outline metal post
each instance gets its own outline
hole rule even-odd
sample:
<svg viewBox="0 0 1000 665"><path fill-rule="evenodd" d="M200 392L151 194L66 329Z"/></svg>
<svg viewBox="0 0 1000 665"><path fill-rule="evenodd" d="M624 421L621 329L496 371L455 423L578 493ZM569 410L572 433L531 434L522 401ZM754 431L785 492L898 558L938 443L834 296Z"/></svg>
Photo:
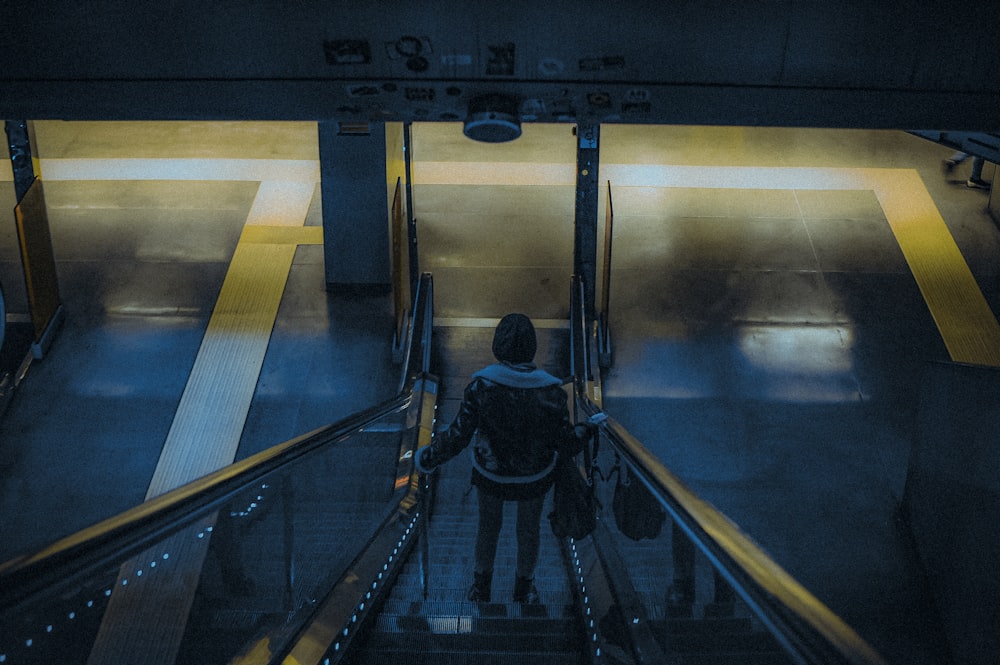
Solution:
<svg viewBox="0 0 1000 665"><path fill-rule="evenodd" d="M589 124L579 123L576 129L578 142L577 156L574 255L574 271L582 278L584 289L585 311L588 322L595 319L595 294L597 247L598 206L599 124Z"/></svg>
<svg viewBox="0 0 1000 665"><path fill-rule="evenodd" d="M409 268L410 293L415 295L420 275L418 256L417 234L416 221L413 214L412 179L412 150L411 123L403 123L403 142L404 156L407 229L408 262Z"/></svg>
<svg viewBox="0 0 1000 665"><path fill-rule="evenodd" d="M8 145L11 158L16 198L19 203L34 181L35 177L27 121L19 120L6 120L5 129L8 139Z"/></svg>

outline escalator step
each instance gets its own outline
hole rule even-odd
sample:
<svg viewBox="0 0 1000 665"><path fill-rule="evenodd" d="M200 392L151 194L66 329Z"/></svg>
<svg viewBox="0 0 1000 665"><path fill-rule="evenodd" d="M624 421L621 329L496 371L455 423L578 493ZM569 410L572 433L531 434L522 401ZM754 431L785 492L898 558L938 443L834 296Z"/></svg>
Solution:
<svg viewBox="0 0 1000 665"><path fill-rule="evenodd" d="M732 665L736 662L740 665L792 665L794 661L787 655L781 652L753 652L731 651L718 651L714 652L674 654L676 665Z"/></svg>
<svg viewBox="0 0 1000 665"><path fill-rule="evenodd" d="M733 617L735 618L703 619L686 618L682 619L654 620L652 623L661 627L667 634L676 635L703 636L708 638L721 634L753 634L753 622L748 618Z"/></svg>
<svg viewBox="0 0 1000 665"><path fill-rule="evenodd" d="M456 560L445 557L436 559L432 557L428 569L430 574L442 580L461 580L462 584L471 583L472 571L475 565L470 556L464 560ZM565 568L554 563L546 562L536 566L534 575L536 580L554 580L559 582L561 586L565 586L566 573ZM498 559L494 576L494 586L513 583L515 565L514 561L506 561L502 559ZM418 579L420 572L420 564L409 560L402 568L400 572L400 584L405 584L404 579Z"/></svg>
<svg viewBox="0 0 1000 665"><path fill-rule="evenodd" d="M461 651L474 652L482 649L520 653L539 651L556 654L572 651L575 647L575 641L568 630L558 630L559 626L552 626L550 631L523 630L521 626L507 627L505 632L495 628L490 631L480 631L476 622L457 622L457 628L466 629L470 632L448 632L456 627L456 620L460 617L446 617L449 621L440 618L442 632L437 632L438 624L433 621L427 624L424 630L402 630L373 632L368 637L368 648L383 651L405 649L407 645L425 651ZM415 625L420 617L406 617Z"/></svg>
<svg viewBox="0 0 1000 665"><path fill-rule="evenodd" d="M572 620L575 616L571 606L550 604L524 605L517 603L476 603L465 601L444 600L424 601L414 601L390 599L383 605L382 614L397 616L403 615L418 616L455 616L470 617L474 619L511 619L518 620L525 618L534 620L548 618L555 620Z"/></svg>
<svg viewBox="0 0 1000 665"><path fill-rule="evenodd" d="M580 656L575 653L556 654L545 652L536 653L532 652L510 653L478 650L471 652L422 652L407 648L396 650L369 652L360 652L345 661L346 665L468 665L472 663L479 665L578 665L582 662Z"/></svg>
<svg viewBox="0 0 1000 665"><path fill-rule="evenodd" d="M688 653L695 652L738 651L742 653L755 653L771 651L775 651L779 648L771 635L767 633L758 632L754 633L726 633L697 635L671 634L665 640L673 651Z"/></svg>
<svg viewBox="0 0 1000 665"><path fill-rule="evenodd" d="M769 633L754 629L749 619L683 619L659 620L651 622L654 635L664 651L675 655L679 665L727 665L733 663L752 665L786 665L791 661Z"/></svg>
<svg viewBox="0 0 1000 665"><path fill-rule="evenodd" d="M526 606L512 601L517 556L515 503L505 504L504 525L494 563L493 603L483 604L464 601L472 578L478 516L473 499L444 504L440 501L427 530L428 557L426 567L430 587L426 599L421 589L421 565L413 553L402 566L371 624L366 627L344 661L350 664L384 665L424 663L449 664L503 665L580 663L581 640L572 591L558 541L547 531L543 531L534 582L545 604ZM439 489L450 484L459 496L468 486L466 471L459 482L443 482Z"/></svg>
<svg viewBox="0 0 1000 665"><path fill-rule="evenodd" d="M393 588L391 596L392 600L408 604L416 602L456 602L457 599L465 597L467 585L458 588L452 585L446 586L432 578L426 599L421 591L419 585L414 584L411 588L405 589L397 587ZM538 585L538 592L543 602L547 605L555 607L572 604L573 600L572 594L568 589L562 588L550 589L543 585ZM513 593L509 590L493 590L493 603L513 603Z"/></svg>

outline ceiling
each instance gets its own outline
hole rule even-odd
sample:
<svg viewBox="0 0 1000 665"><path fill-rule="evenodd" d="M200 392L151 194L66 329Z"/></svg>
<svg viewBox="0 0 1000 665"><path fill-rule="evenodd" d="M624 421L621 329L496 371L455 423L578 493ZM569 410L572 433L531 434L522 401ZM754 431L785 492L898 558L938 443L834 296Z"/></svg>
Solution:
<svg viewBox="0 0 1000 665"><path fill-rule="evenodd" d="M465 119L471 99L495 93L512 99L523 122L702 124L925 129L999 130L1000 88L1000 10L986 3L900 1L682 0L591 2L507 0L501 3L459 1L221 0L164 0L155 4L118 0L28 2L8 0L0 22L0 115L9 119L232 119L374 121L425 121Z"/></svg>

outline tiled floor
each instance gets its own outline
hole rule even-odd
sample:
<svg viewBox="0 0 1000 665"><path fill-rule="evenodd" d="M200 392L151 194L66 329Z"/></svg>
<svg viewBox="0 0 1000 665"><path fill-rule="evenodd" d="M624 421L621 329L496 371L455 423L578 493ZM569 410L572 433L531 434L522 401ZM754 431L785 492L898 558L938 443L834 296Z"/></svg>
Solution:
<svg viewBox="0 0 1000 665"><path fill-rule="evenodd" d="M601 179L612 183L615 217L611 317L615 362L605 378L606 406L686 482L737 522L787 569L895 663L936 663L937 636L894 512L902 491L921 364L950 358L946 332L937 328L892 225L892 212L873 189L822 184L828 175L900 171L926 189L992 312L1000 311L1000 232L985 210L987 194L944 179L939 167L948 150L904 133L832 130L603 126ZM36 129L67 321L48 357L32 367L0 423L0 559L32 548L131 506L144 498L207 332L244 226L268 214L258 198L278 181L308 181L316 171L316 131L310 123L42 123ZM546 320L566 318L572 251L574 148L567 126L527 126L522 140L491 147L464 140L458 125L416 125L414 129L414 195L422 269L434 272L439 317L495 317L515 309ZM241 458L370 404L395 390L397 369L391 361L392 312L389 299L325 293L321 247L300 243L291 266L235 454ZM25 312L12 224L0 236L0 272L13 312ZM314 194L297 223L319 225L319 194ZM13 207L12 185L0 181L0 207Z"/></svg>

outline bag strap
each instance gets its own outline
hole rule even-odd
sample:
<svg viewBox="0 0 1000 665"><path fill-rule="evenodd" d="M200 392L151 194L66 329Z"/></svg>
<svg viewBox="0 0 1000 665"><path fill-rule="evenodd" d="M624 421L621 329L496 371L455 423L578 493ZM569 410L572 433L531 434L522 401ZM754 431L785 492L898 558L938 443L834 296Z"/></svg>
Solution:
<svg viewBox="0 0 1000 665"><path fill-rule="evenodd" d="M592 435L584 445L583 449L584 455L584 465L588 486L592 486L594 482L593 480L594 470L594 460L596 457L596 451L592 452L592 448L591 445L594 437Z"/></svg>
<svg viewBox="0 0 1000 665"><path fill-rule="evenodd" d="M594 475L603 480L606 478L597 463L600 447L600 436L598 430L592 430L591 434L584 446L584 462L588 485L594 485Z"/></svg>

